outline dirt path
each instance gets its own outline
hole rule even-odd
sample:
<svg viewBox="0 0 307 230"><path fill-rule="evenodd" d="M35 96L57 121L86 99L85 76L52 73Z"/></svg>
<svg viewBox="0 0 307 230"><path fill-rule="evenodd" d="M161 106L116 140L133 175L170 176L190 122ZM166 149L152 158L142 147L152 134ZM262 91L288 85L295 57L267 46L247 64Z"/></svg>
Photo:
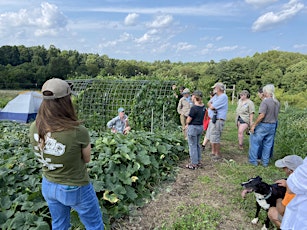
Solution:
<svg viewBox="0 0 307 230"><path fill-rule="evenodd" d="M157 197L142 208L138 209L129 216L113 225L113 229L141 230L158 229L166 223L170 223L171 219L171 213L178 207L183 205L184 206L204 204L214 207L223 207L231 202L226 193L236 193L233 195L240 199L240 188L236 184L229 188L229 185L225 186L225 191L226 195L221 195L221 193L215 191L214 184L225 185L225 178L220 176L217 169L217 165L224 161L228 161L232 159L237 162L243 162L247 159L241 155L235 154L227 154L223 160L216 162L211 160L210 154L210 150L206 150L203 157L204 167L194 170L185 169L185 165L187 161L181 163L177 177L175 182L164 185ZM225 208L226 212L222 214L222 221L217 229L229 230L230 229L260 229L261 227L252 226L243 209L239 207ZM211 186L206 186L206 183L200 182L200 178L209 178ZM220 188L224 186L219 186Z"/></svg>

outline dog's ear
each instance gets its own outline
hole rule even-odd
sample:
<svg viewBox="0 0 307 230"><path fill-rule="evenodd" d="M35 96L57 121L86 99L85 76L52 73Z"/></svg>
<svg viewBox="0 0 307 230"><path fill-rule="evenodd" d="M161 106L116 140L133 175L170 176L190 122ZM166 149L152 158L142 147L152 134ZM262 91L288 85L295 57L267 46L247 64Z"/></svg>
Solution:
<svg viewBox="0 0 307 230"><path fill-rule="evenodd" d="M259 176L258 176L255 178L261 182L262 180L263 179Z"/></svg>

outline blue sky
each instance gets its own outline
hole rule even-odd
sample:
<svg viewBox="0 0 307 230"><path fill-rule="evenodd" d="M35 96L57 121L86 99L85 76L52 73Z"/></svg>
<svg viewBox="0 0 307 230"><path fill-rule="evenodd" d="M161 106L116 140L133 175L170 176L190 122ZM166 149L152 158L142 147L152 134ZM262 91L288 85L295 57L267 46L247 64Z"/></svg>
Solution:
<svg viewBox="0 0 307 230"><path fill-rule="evenodd" d="M48 49L51 44L62 50L76 50L82 53L93 53L101 55L107 55L111 58L142 61L170 60L172 62L200 62L213 60L217 62L223 59L251 56L255 54L273 50L296 52L307 54L307 11L306 0L210 0L206 1L196 0L67 0L51 0L47 1L29 0L25 1L17 0L0 0L0 46L7 45L44 46Z"/></svg>

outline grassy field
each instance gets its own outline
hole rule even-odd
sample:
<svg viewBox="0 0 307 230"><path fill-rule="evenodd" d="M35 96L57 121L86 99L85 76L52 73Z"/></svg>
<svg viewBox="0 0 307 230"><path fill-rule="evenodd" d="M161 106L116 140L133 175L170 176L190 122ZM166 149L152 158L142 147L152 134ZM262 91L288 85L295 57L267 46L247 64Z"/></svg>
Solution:
<svg viewBox="0 0 307 230"><path fill-rule="evenodd" d="M4 107L5 107L6 104L11 100L17 96L18 96L19 93L23 91L20 90L0 90L0 109Z"/></svg>

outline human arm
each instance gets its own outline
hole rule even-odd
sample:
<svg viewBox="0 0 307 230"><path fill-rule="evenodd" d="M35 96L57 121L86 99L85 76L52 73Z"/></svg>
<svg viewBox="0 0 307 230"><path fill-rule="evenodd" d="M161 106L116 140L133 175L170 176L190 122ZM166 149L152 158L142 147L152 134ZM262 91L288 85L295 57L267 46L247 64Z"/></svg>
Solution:
<svg viewBox="0 0 307 230"><path fill-rule="evenodd" d="M180 99L178 103L177 110L178 114L181 114L182 112L182 100Z"/></svg>
<svg viewBox="0 0 307 230"><path fill-rule="evenodd" d="M216 110L215 109L211 101L210 100L207 104L208 108L212 110Z"/></svg>
<svg viewBox="0 0 307 230"><path fill-rule="evenodd" d="M131 129L131 128L128 121L128 117L127 116L125 123L125 127L123 131L123 134L127 134Z"/></svg>
<svg viewBox="0 0 307 230"><path fill-rule="evenodd" d="M250 128L250 132L253 133L254 133L255 127L262 121L265 116L265 114L264 113L260 113L257 118L255 122L254 122Z"/></svg>
<svg viewBox="0 0 307 230"><path fill-rule="evenodd" d="M107 127L111 129L112 131L112 132L116 133L117 131L115 127L116 122L120 119L119 116L117 116L108 122L107 123Z"/></svg>
<svg viewBox="0 0 307 230"><path fill-rule="evenodd" d="M224 108L228 105L228 100L227 95L223 93L224 94L222 94L218 96L216 95L212 97L209 101L207 105L208 105L208 109L209 108L212 110L218 110Z"/></svg>
<svg viewBox="0 0 307 230"><path fill-rule="evenodd" d="M253 121L254 113L250 113L249 118L249 126L251 127L253 125Z"/></svg>
<svg viewBox="0 0 307 230"><path fill-rule="evenodd" d="M253 121L255 112L255 108L254 104L250 99L249 101L249 115L250 113L249 118L250 118L249 121L249 126L250 128L253 124Z"/></svg>
<svg viewBox="0 0 307 230"><path fill-rule="evenodd" d="M192 120L192 117L188 116L186 120L186 124L185 128L186 130L189 124Z"/></svg>
<svg viewBox="0 0 307 230"><path fill-rule="evenodd" d="M293 193L297 195L306 195L307 193L307 156L304 160L304 163L294 170L294 172L288 177L287 182L287 191L289 191L289 193Z"/></svg>
<svg viewBox="0 0 307 230"><path fill-rule="evenodd" d="M90 143L84 148L82 148L82 159L83 159L85 163L89 163L91 158L91 145Z"/></svg>

